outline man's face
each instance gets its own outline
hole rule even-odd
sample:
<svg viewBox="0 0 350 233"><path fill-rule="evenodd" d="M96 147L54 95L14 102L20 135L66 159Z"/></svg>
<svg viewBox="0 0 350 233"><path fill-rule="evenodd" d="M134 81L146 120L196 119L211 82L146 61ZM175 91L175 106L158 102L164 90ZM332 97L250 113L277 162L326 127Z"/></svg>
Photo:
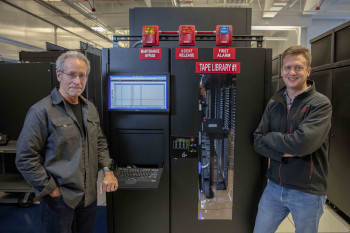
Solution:
<svg viewBox="0 0 350 233"><path fill-rule="evenodd" d="M87 67L85 62L84 61L77 58L67 58L64 63L64 70L60 71L56 71L58 81L60 82L60 86L59 90L61 94L62 95L67 99L77 99L81 94L84 91L87 80L86 71L87 73Z"/></svg>
<svg viewBox="0 0 350 233"><path fill-rule="evenodd" d="M288 55L284 57L283 64L281 71L284 82L288 90L293 90L298 91L306 89L307 86L306 81L311 71L311 67L308 67L308 65L305 57L301 54L297 55Z"/></svg>

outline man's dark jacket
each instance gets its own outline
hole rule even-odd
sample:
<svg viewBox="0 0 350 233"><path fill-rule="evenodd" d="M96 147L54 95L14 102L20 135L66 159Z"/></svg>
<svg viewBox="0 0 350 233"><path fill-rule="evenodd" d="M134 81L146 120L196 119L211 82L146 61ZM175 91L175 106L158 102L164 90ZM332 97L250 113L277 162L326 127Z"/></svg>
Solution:
<svg viewBox="0 0 350 233"><path fill-rule="evenodd" d="M110 158L106 140L100 126L100 122L97 110L93 104L81 96L82 106L82 114L86 135L79 124L70 106L64 101L55 88L50 95L41 100L30 108L27 114L22 131L17 142L16 166L30 185L32 185L36 194L36 199L39 200L53 191L59 185L63 200L69 207L73 208L77 206L84 196L85 206L89 205L97 199L97 178L99 169L107 166L111 166L114 161Z"/></svg>
<svg viewBox="0 0 350 233"><path fill-rule="evenodd" d="M283 94L286 88L284 87L275 94L268 103L260 123L254 134L254 146L256 151L263 156L270 158L270 165L267 174L267 178L276 183L284 187L318 195L326 195L327 187L328 159L328 136L331 125L332 108L329 99L325 96L317 92L313 81L308 80L307 84L312 86L306 91L295 97L288 112L285 98ZM294 155L297 157L287 158L281 157L284 153Z"/></svg>

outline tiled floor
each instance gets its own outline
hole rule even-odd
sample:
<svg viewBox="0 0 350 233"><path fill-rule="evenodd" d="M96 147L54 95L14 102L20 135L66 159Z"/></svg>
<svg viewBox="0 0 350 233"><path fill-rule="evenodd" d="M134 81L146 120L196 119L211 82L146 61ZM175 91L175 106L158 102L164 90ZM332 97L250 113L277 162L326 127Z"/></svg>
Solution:
<svg viewBox="0 0 350 233"><path fill-rule="evenodd" d="M318 232L321 233L345 233L350 232L350 224L349 224L342 218L327 204L324 207L324 213L321 218ZM285 220L282 223L276 232L277 233L291 233L295 231L294 224L291 215L289 214Z"/></svg>
<svg viewBox="0 0 350 233"><path fill-rule="evenodd" d="M38 215L39 211L38 209L39 205L34 205L33 208L21 208L15 205L0 204L0 232L24 233L29 232L36 232L29 229L38 228L40 219ZM324 208L324 213L320 221L319 229L318 233L350 233L350 224L346 222L343 218L338 215L330 205L326 204ZM105 233L107 225L106 218L106 211L105 207L102 209L98 209L98 213L97 222L101 223L95 225L103 228L100 229L95 228L95 232L100 233ZM291 215L288 215L286 219L282 223L276 232L277 233L292 233L295 231ZM105 194L98 194L98 205L100 206L106 206L106 198ZM102 178L102 172L99 176L99 182ZM23 226L27 226L24 228L30 231L23 231ZM27 211L32 211L30 213ZM18 227L18 231L16 230ZM9 231L7 230L12 229Z"/></svg>
<svg viewBox="0 0 350 233"><path fill-rule="evenodd" d="M0 204L0 233L42 233L41 229L40 220L40 205L36 204L29 208L22 208L15 204ZM96 233L107 233L107 212L106 207L102 206L98 206L97 209L96 219L94 231Z"/></svg>
<svg viewBox="0 0 350 233"><path fill-rule="evenodd" d="M319 233L350 233L350 224L346 222L343 218L336 213L330 205L326 204L325 203L324 209L324 213L321 218L319 228ZM294 224L291 215L289 214L285 220L282 223L276 232L277 233L294 233L295 231ZM106 204L106 198L105 193L103 194L98 194L98 205L101 206L105 206ZM102 171L99 175L98 184L102 178Z"/></svg>

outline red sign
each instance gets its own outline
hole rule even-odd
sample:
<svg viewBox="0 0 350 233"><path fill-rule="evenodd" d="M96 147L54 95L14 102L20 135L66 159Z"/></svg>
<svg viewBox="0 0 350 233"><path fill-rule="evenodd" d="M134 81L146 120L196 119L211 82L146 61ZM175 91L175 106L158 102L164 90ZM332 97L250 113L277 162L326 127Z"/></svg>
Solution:
<svg viewBox="0 0 350 233"><path fill-rule="evenodd" d="M161 59L161 48L140 48L139 51L139 59Z"/></svg>
<svg viewBox="0 0 350 233"><path fill-rule="evenodd" d="M196 73L240 73L240 62L196 62Z"/></svg>
<svg viewBox="0 0 350 233"><path fill-rule="evenodd" d="M198 48L176 48L176 59L198 59Z"/></svg>
<svg viewBox="0 0 350 233"><path fill-rule="evenodd" d="M235 48L213 48L213 59L235 59Z"/></svg>

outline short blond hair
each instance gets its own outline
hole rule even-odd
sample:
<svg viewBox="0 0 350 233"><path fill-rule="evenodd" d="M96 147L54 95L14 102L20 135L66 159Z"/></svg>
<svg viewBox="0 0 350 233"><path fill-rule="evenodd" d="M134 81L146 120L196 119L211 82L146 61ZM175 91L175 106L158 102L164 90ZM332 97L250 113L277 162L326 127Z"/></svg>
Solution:
<svg viewBox="0 0 350 233"><path fill-rule="evenodd" d="M300 55L300 54L304 56L307 62L308 67L311 67L311 63L312 59L311 53L309 49L305 47L301 46L292 46L288 48L282 53L282 63L283 65L284 58L288 55Z"/></svg>

